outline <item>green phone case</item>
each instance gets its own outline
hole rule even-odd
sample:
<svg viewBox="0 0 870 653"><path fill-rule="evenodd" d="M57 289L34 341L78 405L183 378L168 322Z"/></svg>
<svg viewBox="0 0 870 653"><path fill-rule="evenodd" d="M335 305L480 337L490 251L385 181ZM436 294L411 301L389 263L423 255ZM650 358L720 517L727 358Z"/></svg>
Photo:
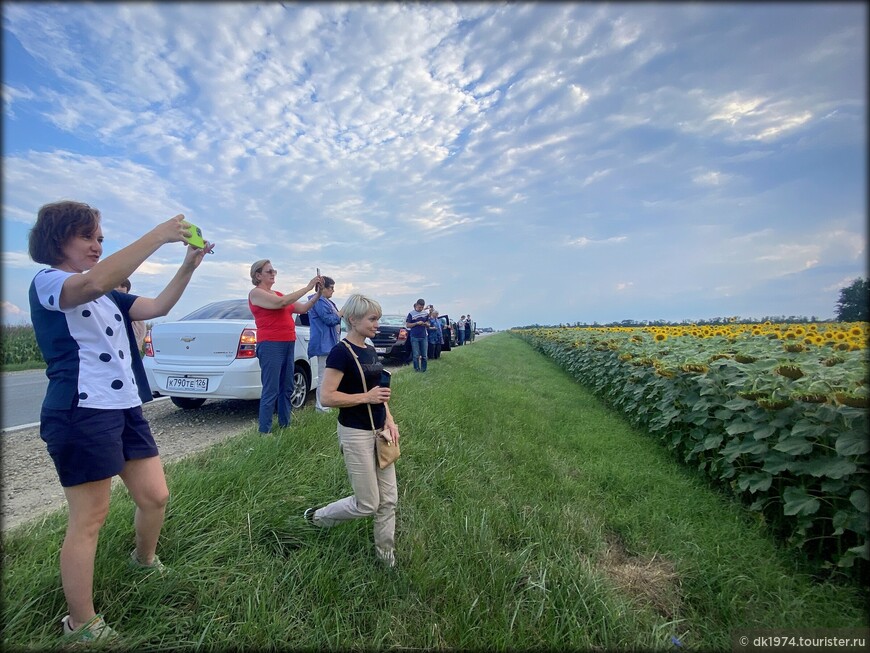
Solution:
<svg viewBox="0 0 870 653"><path fill-rule="evenodd" d="M201 249L204 248L205 243L200 228L192 223L185 221L184 225L188 226L192 234L189 239L185 239L187 243Z"/></svg>

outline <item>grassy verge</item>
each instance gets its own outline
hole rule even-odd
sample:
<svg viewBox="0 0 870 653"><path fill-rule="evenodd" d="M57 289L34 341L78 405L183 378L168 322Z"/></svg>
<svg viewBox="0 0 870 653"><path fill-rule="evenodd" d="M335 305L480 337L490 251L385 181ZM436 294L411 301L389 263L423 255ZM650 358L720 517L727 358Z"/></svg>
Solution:
<svg viewBox="0 0 870 653"><path fill-rule="evenodd" d="M0 368L0 372L12 372L36 369L46 369L45 361L29 361L21 363L17 363L3 364Z"/></svg>
<svg viewBox="0 0 870 653"><path fill-rule="evenodd" d="M678 464L650 438L632 428L575 383L553 363L517 339L498 334L447 353L422 376L405 368L394 375L392 408L403 434L403 457L399 462L398 571L386 572L375 565L369 519L318 532L303 524L301 510L348 494L349 488L335 439L335 417L304 409L286 434L265 438L248 431L200 456L166 466L172 497L159 551L174 573L167 579L131 577L124 564L132 546L132 504L122 491L116 496L98 548L95 588L97 606L133 649L376 649L393 647L471 649L674 649L673 636L692 649L730 650L733 629L867 627L866 589L812 581L745 511ZM56 645L64 603L57 566L65 519L59 514L16 530L3 542L3 647L45 649Z"/></svg>

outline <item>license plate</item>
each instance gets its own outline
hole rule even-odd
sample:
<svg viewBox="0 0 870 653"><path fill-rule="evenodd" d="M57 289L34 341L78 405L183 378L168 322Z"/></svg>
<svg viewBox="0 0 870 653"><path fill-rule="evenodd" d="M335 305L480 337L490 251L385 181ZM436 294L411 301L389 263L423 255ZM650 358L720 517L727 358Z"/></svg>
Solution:
<svg viewBox="0 0 870 653"><path fill-rule="evenodd" d="M384 347L376 347L375 349L377 354L385 354L386 352L386 348Z"/></svg>
<svg viewBox="0 0 870 653"><path fill-rule="evenodd" d="M208 377L183 377L171 376L167 378L167 390L182 390L196 392L208 392Z"/></svg>

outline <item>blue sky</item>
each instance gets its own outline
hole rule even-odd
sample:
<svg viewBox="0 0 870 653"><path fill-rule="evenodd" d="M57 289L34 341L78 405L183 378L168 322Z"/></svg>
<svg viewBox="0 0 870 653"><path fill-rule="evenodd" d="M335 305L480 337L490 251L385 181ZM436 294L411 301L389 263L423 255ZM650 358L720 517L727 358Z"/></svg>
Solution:
<svg viewBox="0 0 870 653"><path fill-rule="evenodd" d="M866 273L867 7L862 3L737 4L705 3L388 4L3 3L3 318L6 323L28 322L27 288L38 267L27 257L27 234L41 204L60 199L82 200L102 210L106 255L181 212L218 243L167 320L177 318L211 300L246 296L251 262L268 257L280 271L275 288L286 292L304 285L317 268L336 279L336 300L360 291L380 300L385 312L406 312L418 296L455 318L470 312L480 326L499 328L531 324L781 315L833 317L839 289ZM153 296L167 283L183 256L182 245L165 246L132 276L133 292Z"/></svg>

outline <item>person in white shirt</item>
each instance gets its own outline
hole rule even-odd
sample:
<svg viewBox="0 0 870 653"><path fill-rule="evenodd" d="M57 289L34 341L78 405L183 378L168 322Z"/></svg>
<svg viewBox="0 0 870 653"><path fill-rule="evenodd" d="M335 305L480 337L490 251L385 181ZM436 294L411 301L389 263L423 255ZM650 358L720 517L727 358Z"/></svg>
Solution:
<svg viewBox="0 0 870 653"><path fill-rule="evenodd" d="M169 493L155 440L142 413L142 404L152 397L130 323L164 316L175 305L212 244L205 242L202 248L188 246L183 261L170 283L153 299L114 290L164 244L184 241L193 235L182 214L165 221L128 246L101 261L103 237L100 211L81 202L61 201L42 206L29 236L29 254L34 261L49 266L36 273L29 291L31 318L38 344L46 363L49 382L40 417L40 434L53 461L68 504L68 524L60 555L61 581L69 612L62 620L64 636L79 643L116 639L118 635L95 610L93 599L94 563L99 532L108 514L112 477L120 476L135 503L135 546L128 562L133 568L162 573L165 568L155 553Z"/></svg>

